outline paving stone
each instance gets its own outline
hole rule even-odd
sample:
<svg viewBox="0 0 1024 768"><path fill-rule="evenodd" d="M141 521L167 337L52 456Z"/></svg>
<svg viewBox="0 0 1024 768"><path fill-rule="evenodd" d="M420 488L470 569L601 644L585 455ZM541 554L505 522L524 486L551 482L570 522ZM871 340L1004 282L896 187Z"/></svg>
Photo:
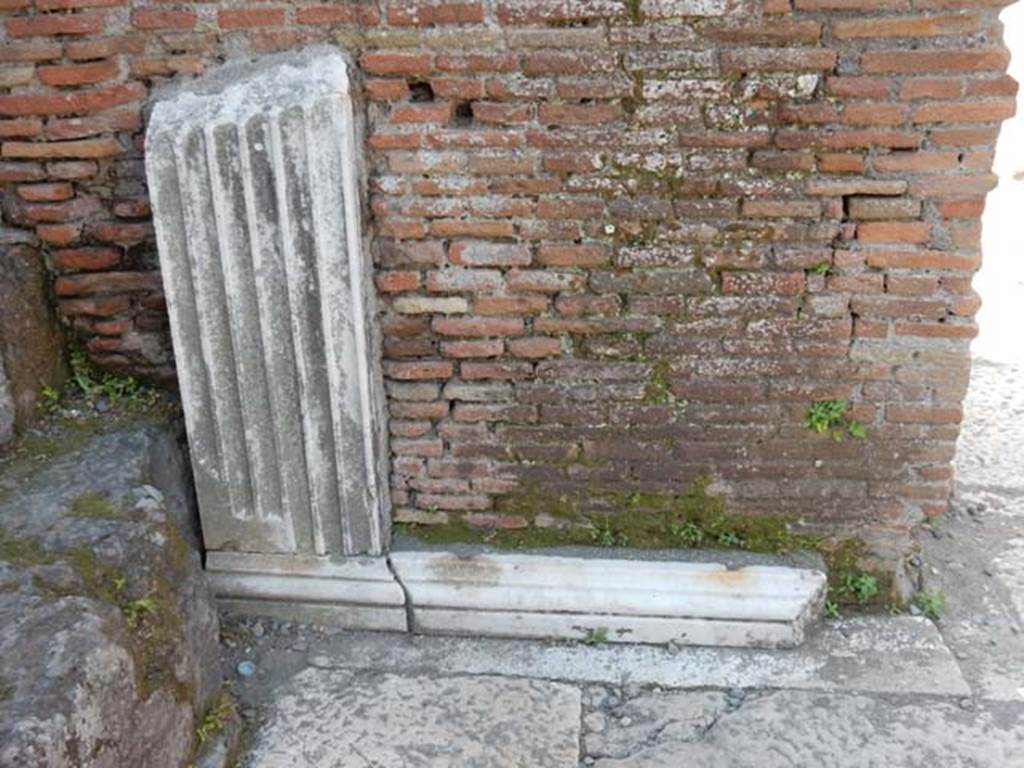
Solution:
<svg viewBox="0 0 1024 768"><path fill-rule="evenodd" d="M581 702L578 688L556 683L488 677L435 677L308 669L296 676L275 695L268 723L259 734L246 764L250 768L395 768L411 766L418 768L521 768L560 768L577 765Z"/></svg>
<svg viewBox="0 0 1024 768"><path fill-rule="evenodd" d="M701 734L665 730L654 741L636 742L629 756L596 760L596 768L785 768L969 768L1003 768L1020 763L1024 740L1024 707L1004 705L965 711L955 703L909 698L897 702L867 696L785 691L756 696L736 710L722 715ZM677 694L676 698L698 697L696 709L705 694Z"/></svg>
<svg viewBox="0 0 1024 768"><path fill-rule="evenodd" d="M588 734L584 741L586 754L597 757L626 757L640 744L655 740L676 741L690 741L699 737L729 707L726 695L720 692L707 691L692 693L649 694L632 699L614 710L611 717L605 719L602 731Z"/></svg>

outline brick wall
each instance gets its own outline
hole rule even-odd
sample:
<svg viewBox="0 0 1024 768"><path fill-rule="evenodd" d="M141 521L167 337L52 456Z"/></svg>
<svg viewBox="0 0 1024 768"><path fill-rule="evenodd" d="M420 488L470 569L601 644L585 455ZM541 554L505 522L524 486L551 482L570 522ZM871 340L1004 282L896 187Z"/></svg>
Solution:
<svg viewBox="0 0 1024 768"><path fill-rule="evenodd" d="M397 519L516 526L530 523L510 501L527 490L546 499L583 497L582 511L608 503L605 493L677 493L708 477L736 514L792 513L809 528L865 538L878 556L896 561L912 525L945 509L978 302L970 280L979 263L979 226L999 123L1013 113L1016 85L1003 73L1008 61L996 15L1007 0L467 0L463 2L127 2L123 0L1 0L0 127L4 225L30 231L46 249L58 309L99 363L162 378L173 375L142 165L144 109L153 85L207 71L223 59L317 43L339 43L359 62L367 114L371 223L385 338ZM801 421L812 400L848 398L869 435L839 443L807 432Z"/></svg>

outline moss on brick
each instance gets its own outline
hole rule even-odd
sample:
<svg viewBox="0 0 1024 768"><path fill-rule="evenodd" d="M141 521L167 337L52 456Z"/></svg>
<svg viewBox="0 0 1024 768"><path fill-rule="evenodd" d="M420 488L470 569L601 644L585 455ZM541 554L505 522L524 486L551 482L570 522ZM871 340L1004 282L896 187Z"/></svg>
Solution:
<svg viewBox="0 0 1024 768"><path fill-rule="evenodd" d="M892 594L892 575L861 567L866 555L866 544L857 537L834 539L795 531L795 518L782 515L736 515L727 511L725 499L710 491L710 480L698 479L683 494L627 493L593 490L586 499L599 501L609 512L580 512L584 499L546 494L537 482L499 499L499 510L534 522L543 515L567 521L564 527L541 527L534 525L520 529L478 529L457 518L444 525L397 524L394 529L432 545L476 544L511 550L524 550L583 545L659 550L683 549L738 550L760 554L781 555L804 551L818 553L826 560L830 600L841 606L862 608L882 605ZM876 577L880 586L879 596L866 607L843 589L849 579L865 574Z"/></svg>

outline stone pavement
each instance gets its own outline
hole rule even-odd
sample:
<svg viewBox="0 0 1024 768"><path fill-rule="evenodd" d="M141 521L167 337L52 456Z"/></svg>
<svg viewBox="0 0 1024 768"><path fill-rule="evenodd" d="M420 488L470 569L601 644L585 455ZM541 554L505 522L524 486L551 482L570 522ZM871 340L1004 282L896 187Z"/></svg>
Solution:
<svg viewBox="0 0 1024 768"><path fill-rule="evenodd" d="M241 765L247 768L473 768L673 767L798 768L1011 768L1024 765L1024 524L1024 413L1024 364L978 361L967 405L967 421L958 461L958 491L950 515L921 532L925 588L946 594L948 610L937 624L919 616L869 616L830 621L801 648L790 651L612 646L360 633L261 619L228 619L224 631L224 663L250 731ZM251 677L238 674L243 660L255 665Z"/></svg>

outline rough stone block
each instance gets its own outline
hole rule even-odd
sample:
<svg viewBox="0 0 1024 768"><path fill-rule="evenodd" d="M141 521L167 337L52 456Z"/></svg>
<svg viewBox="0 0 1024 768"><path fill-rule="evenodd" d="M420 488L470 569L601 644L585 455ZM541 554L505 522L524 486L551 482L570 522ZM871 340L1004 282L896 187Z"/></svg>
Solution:
<svg viewBox="0 0 1024 768"><path fill-rule="evenodd" d="M218 618L201 567L186 469L176 432L151 426L134 427L88 440L77 449L41 465L37 462L8 465L0 479L0 766L183 768L192 756L199 719L220 688ZM55 450L74 442L76 432L53 436Z"/></svg>
<svg viewBox="0 0 1024 768"><path fill-rule="evenodd" d="M28 425L36 413L36 406L40 391L44 385L60 388L66 375L64 356L64 338L49 302L47 273L41 254L35 249L26 245L17 244L9 246L0 245L0 371L0 445L12 438L15 431Z"/></svg>

